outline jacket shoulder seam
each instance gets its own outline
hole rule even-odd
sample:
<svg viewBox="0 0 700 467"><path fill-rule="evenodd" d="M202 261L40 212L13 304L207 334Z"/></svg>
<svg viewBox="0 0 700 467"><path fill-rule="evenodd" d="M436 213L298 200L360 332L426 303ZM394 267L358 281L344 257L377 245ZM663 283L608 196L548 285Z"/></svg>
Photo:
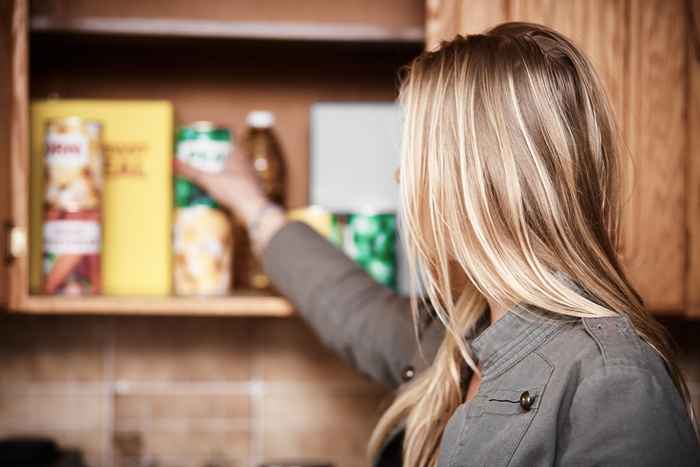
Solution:
<svg viewBox="0 0 700 467"><path fill-rule="evenodd" d="M640 341L626 315L616 317L582 318L583 326L587 333L595 342L602 356L604 367L635 367L646 369L647 365L644 360Z"/></svg>

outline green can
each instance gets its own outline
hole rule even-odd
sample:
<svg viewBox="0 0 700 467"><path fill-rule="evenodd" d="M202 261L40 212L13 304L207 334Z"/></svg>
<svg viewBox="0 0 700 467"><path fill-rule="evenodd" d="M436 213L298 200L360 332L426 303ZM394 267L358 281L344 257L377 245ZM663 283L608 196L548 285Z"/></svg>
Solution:
<svg viewBox="0 0 700 467"><path fill-rule="evenodd" d="M232 152L233 146L233 140L229 129L206 121L200 121L181 127L178 131L176 137L176 159L200 170L211 173L220 172L224 167L226 160ZM185 207L197 205L205 205L218 208L217 202L188 179L181 177L175 177L174 184L175 203L177 207Z"/></svg>
<svg viewBox="0 0 700 467"><path fill-rule="evenodd" d="M184 177L175 177L174 182L175 214L173 229L174 277L175 295L223 295L229 293L233 282L232 272L233 256L233 238L232 221L228 213L210 196L200 187ZM176 138L176 158L180 161L200 170L211 173L220 172L233 149L233 143L230 132L227 128L219 127L209 122L196 122L179 129Z"/></svg>
<svg viewBox="0 0 700 467"><path fill-rule="evenodd" d="M396 215L392 213L354 213L346 216L335 216L334 223L334 230L339 232L343 250L366 270L376 281L394 289L397 287L396 235Z"/></svg>

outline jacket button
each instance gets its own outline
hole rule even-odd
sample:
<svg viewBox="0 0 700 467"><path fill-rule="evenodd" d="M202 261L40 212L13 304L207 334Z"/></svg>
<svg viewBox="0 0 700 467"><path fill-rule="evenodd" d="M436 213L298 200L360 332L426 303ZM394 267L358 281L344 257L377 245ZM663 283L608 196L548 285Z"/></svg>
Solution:
<svg viewBox="0 0 700 467"><path fill-rule="evenodd" d="M415 371L413 367L412 366L408 366L403 369L402 374L402 379L406 382L412 380L415 375Z"/></svg>
<svg viewBox="0 0 700 467"><path fill-rule="evenodd" d="M534 402L535 398L535 397L530 395L529 391L525 391L521 394L519 402L520 401L521 406L525 411L529 411Z"/></svg>

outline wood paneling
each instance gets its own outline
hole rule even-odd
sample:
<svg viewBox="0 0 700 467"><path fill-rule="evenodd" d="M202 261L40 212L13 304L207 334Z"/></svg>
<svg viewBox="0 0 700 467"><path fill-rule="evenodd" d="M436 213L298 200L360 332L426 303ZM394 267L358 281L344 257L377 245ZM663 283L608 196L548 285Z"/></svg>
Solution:
<svg viewBox="0 0 700 467"><path fill-rule="evenodd" d="M473 0L469 1L453 0L427 0L426 19L426 49L431 50L437 48L441 40L449 40L457 34L479 34L491 27L508 20L508 0Z"/></svg>
<svg viewBox="0 0 700 467"><path fill-rule="evenodd" d="M460 32L458 20L462 5L461 0L426 0L426 50L433 50L439 46L440 41L452 39L456 34Z"/></svg>
<svg viewBox="0 0 700 467"><path fill-rule="evenodd" d="M471 34L480 33L496 25L508 20L508 2L505 0L480 0L463 3L458 19L459 23L459 32Z"/></svg>
<svg viewBox="0 0 700 467"><path fill-rule="evenodd" d="M505 21L523 21L544 24L565 34L584 50L594 64L604 84L617 113L621 116L623 109L623 86L625 55L627 46L626 27L626 2L621 0L434 0L429 0L426 29L426 41L428 49L437 46L439 41L453 36L458 33L472 34L481 32Z"/></svg>
<svg viewBox="0 0 700 467"><path fill-rule="evenodd" d="M625 138L634 162L633 195L627 208L624 260L630 271L631 279L646 300L649 307L656 310L682 310L684 306L684 273L686 246L685 240L684 175L687 123L684 115L686 104L686 28L685 13L682 1L652 0L642 2L630 1L629 22L629 68L625 83Z"/></svg>
<svg viewBox="0 0 700 467"><path fill-rule="evenodd" d="M511 0L511 20L539 23L555 29L574 41L590 59L601 78L620 121L623 110L625 67L625 54L627 48L625 2L620 0L536 0Z"/></svg>
<svg viewBox="0 0 700 467"><path fill-rule="evenodd" d="M689 81L688 112L688 152L686 184L687 190L686 215L688 226L688 257L686 287L687 310L689 315L700 318L700 0L692 0L689 4L690 33L688 39L688 77Z"/></svg>

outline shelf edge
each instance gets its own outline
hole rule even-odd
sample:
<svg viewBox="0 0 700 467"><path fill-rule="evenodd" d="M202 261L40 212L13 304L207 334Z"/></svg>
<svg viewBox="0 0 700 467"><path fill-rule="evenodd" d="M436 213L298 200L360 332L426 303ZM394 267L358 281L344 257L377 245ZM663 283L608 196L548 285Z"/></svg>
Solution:
<svg viewBox="0 0 700 467"><path fill-rule="evenodd" d="M41 32L128 35L175 37L226 38L314 41L361 42L390 42L423 43L425 35L421 27L390 28L378 25L341 23L238 21L190 20L136 18L129 19L90 17L61 19L48 16L37 16L30 19L30 32Z"/></svg>
<svg viewBox="0 0 700 467"><path fill-rule="evenodd" d="M250 317L259 316L282 317L294 314L292 305L284 299L279 297L221 297L201 298L169 297L165 298L131 297L46 297L30 296L26 299L21 308L8 310L9 313L24 314L93 314L116 315L158 315L209 316L246 316Z"/></svg>

